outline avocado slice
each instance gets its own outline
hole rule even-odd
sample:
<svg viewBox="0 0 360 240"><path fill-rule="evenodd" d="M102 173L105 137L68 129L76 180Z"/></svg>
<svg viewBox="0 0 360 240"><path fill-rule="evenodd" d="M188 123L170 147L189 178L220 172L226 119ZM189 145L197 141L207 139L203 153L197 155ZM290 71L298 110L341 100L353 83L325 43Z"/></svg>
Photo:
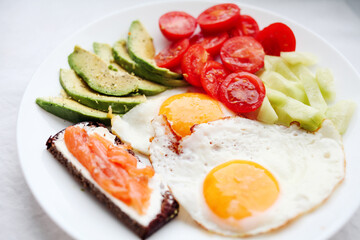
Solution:
<svg viewBox="0 0 360 240"><path fill-rule="evenodd" d="M133 76L126 72L121 72L111 71L108 64L99 57L92 53L83 49L79 46L75 46L73 53L69 55L68 60L70 67L87 83L89 87L96 91L107 95L120 96L126 95L136 90L138 84L137 79Z"/></svg>
<svg viewBox="0 0 360 240"><path fill-rule="evenodd" d="M129 72L134 74L144 79L158 83L166 86L175 87L187 86L188 84L186 81L172 78L165 77L154 72L149 71L134 61L130 56L127 49L126 45L127 45L125 40L120 40L114 44L113 49L113 54L116 62L123 68Z"/></svg>
<svg viewBox="0 0 360 240"><path fill-rule="evenodd" d="M128 111L135 106L141 103L146 101L146 97L142 95L122 97L118 97L102 95L96 92L89 88L83 80L79 77L76 74L73 70L60 69L60 83L68 95L80 103L89 107L102 111L107 112L110 106L113 113L124 113Z"/></svg>
<svg viewBox="0 0 360 240"><path fill-rule="evenodd" d="M61 97L44 97L42 98L37 98L36 103L42 108L48 112L53 114L63 119L67 120L71 122L76 123L84 121L93 121L100 122L104 124L109 126L111 123L111 117L107 113L90 108L70 99Z"/></svg>
<svg viewBox="0 0 360 240"><path fill-rule="evenodd" d="M129 30L127 46L130 57L137 63L144 68L151 72L162 76L168 78L178 79L182 79L182 74L175 73L166 68L162 68L157 66L154 60L155 54L155 50L153 40L139 20L137 20L132 22Z"/></svg>
<svg viewBox="0 0 360 240"><path fill-rule="evenodd" d="M106 62L107 62L112 65L113 70L115 70L121 72L127 72L115 62L112 51L112 47L111 46L107 44L94 42L93 45L94 50L95 54L96 54ZM168 89L168 87L152 82L136 77L138 80L138 92L145 95L149 96L158 94Z"/></svg>

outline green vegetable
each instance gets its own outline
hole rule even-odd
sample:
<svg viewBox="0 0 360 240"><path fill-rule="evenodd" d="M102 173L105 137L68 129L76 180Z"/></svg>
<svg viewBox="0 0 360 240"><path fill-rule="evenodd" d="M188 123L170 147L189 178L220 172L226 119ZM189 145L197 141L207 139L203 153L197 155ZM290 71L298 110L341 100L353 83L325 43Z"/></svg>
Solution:
<svg viewBox="0 0 360 240"><path fill-rule="evenodd" d="M293 67L294 71L299 78L303 86L308 99L311 106L317 109L323 113L325 113L327 106L325 99L323 97L321 92L314 75L313 74L306 66L302 65L297 65Z"/></svg>
<svg viewBox="0 0 360 240"><path fill-rule="evenodd" d="M335 87L333 76L331 70L327 68L318 68L316 72L316 80L319 86L321 92L325 100L329 101L333 101L334 100L336 96Z"/></svg>
<svg viewBox="0 0 360 240"><path fill-rule="evenodd" d="M352 101L348 100L342 100L329 107L326 112L326 117L332 121L338 130L340 134L344 134L346 131L349 125L351 119L355 111L356 107L356 103Z"/></svg>
<svg viewBox="0 0 360 240"><path fill-rule="evenodd" d="M79 77L76 74L73 70L60 69L60 82L63 88L68 95L80 103L87 106L101 111L108 112L110 106L113 113L122 113L122 114L126 112L135 106L141 103L146 101L146 97L142 95L121 97L102 95L96 92L89 88L83 80Z"/></svg>
<svg viewBox="0 0 360 240"><path fill-rule="evenodd" d="M307 66L309 66L313 65L317 63L317 57L314 55L310 53L302 52L281 52L280 56L283 59L289 64L293 65L300 64Z"/></svg>
<svg viewBox="0 0 360 240"><path fill-rule="evenodd" d="M122 72L126 72L127 73L128 72L116 63L114 57L113 58L112 48L110 45L101 43L96 43L96 41L93 45L94 50L95 54L96 54L105 61L109 63L109 69L116 71ZM142 94L149 96L158 94L168 89L168 87L152 82L145 80L142 79L138 77L134 76L134 78L136 78L138 82L138 87L137 91Z"/></svg>
<svg viewBox="0 0 360 240"><path fill-rule="evenodd" d="M279 91L271 89L267 89L267 95L269 100L278 116L278 122L276 123L282 124L288 126L293 122L298 122L303 129L310 131L314 131L319 128L321 124L325 117L323 113L316 109L292 98L287 96Z"/></svg>
<svg viewBox="0 0 360 240"><path fill-rule="evenodd" d="M120 96L126 95L136 90L138 85L137 79L131 75L126 72L117 72L113 71L108 68L109 64L101 59L96 55L90 52L85 50L78 46L75 46L73 53L69 55L68 60L70 66L87 84L90 88L96 91L107 95Z"/></svg>
<svg viewBox="0 0 360 240"><path fill-rule="evenodd" d="M276 72L272 71L265 71L261 76L262 81L263 81L268 88L273 88L271 89L277 90L287 95L288 96L293 98L306 104L308 104L308 100L306 94L302 85L300 82L290 81L285 78L280 74Z"/></svg>

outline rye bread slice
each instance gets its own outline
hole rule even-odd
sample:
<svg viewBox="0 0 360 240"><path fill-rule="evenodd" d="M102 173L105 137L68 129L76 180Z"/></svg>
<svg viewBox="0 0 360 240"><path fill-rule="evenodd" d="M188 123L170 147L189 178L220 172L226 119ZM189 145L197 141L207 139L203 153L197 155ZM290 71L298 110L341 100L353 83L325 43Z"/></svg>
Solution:
<svg viewBox="0 0 360 240"><path fill-rule="evenodd" d="M126 226L142 239L144 239L148 237L159 229L168 222L177 216L179 209L179 205L169 190L162 193L162 198L161 211L147 226L143 226L124 212L110 199L103 193L91 182L85 177L81 173L56 147L55 143L63 133L65 129L52 136L50 136L46 143L47 149L68 171L79 183L99 200ZM103 124L94 122L82 122L74 125L83 124L90 127L106 127ZM116 144L122 144L121 140L116 136L115 141ZM128 150L131 154L135 155L132 150Z"/></svg>

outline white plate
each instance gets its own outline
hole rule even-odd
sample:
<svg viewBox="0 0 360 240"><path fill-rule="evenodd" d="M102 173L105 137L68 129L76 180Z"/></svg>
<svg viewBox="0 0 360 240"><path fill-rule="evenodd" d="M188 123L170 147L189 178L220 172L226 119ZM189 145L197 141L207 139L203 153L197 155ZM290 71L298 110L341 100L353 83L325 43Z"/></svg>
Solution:
<svg viewBox="0 0 360 240"><path fill-rule="evenodd" d="M122 10L114 14L101 19L87 26L68 39L52 53L40 67L28 86L23 98L19 113L17 135L18 152L22 168L28 184L37 200L50 217L69 234L77 239L136 239L135 235L125 228L112 214L87 192L81 191L81 187L68 173L45 149L45 143L49 136L54 134L66 127L69 123L46 112L35 104L35 98L43 96L55 96L59 94L61 88L58 81L60 68L68 68L67 57L72 51L75 43L90 50L94 41L100 42L113 43L120 38L126 37L129 25L134 19L140 19L154 38L158 50L166 43L159 30L157 22L159 17L166 12L174 10L183 10L195 16L214 3L196 1L192 2L155 3ZM344 138L347 161L347 170L346 179L325 204L315 211L300 218L279 231L251 239L324 239L329 237L337 231L351 216L358 207L360 200L360 192L357 188L360 184L360 155L358 149L360 138L359 119L356 113ZM243 13L249 14L254 17L262 28L274 22L280 21L289 25L295 33L297 40L297 50L311 52L319 56L320 65L329 67L334 71L338 93L337 99L349 98L355 101L360 105L360 78L356 71L344 57L324 40L315 34L291 21L264 10L245 5L240 5ZM220 238L204 231L192 221L185 211L181 211L180 216L152 236L153 239L187 239Z"/></svg>

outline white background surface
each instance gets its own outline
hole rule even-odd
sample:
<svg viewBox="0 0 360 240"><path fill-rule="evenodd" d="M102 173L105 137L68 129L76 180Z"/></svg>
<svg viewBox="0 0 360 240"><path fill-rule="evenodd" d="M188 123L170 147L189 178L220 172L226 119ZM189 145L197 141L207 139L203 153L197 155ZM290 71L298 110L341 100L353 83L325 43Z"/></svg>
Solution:
<svg viewBox="0 0 360 240"><path fill-rule="evenodd" d="M0 102L1 106L0 147L0 239L70 239L70 237L54 224L36 202L27 186L21 171L16 151L16 124L18 108L23 94L28 83L38 67L57 45L80 28L103 16L123 8L149 1L141 0L124 1L118 0L94 1L8 1L0 0ZM312 1L280 0L273 1L269 0L244 0L239 2L253 5L270 10L301 24L323 37L340 51L359 71L360 67L360 0L316 0ZM331 239L338 240L360 239L360 211L357 211L348 224ZM55 83L53 78L48 80ZM30 142L32 136L28 136Z"/></svg>

